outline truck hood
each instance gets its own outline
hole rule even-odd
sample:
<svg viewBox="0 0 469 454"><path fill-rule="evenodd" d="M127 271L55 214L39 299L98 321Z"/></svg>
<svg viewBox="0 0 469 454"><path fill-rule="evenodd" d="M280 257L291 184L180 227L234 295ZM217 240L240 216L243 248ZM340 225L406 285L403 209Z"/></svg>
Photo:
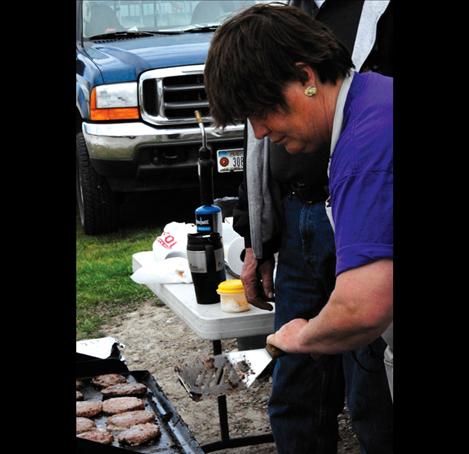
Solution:
<svg viewBox="0 0 469 454"><path fill-rule="evenodd" d="M179 66L204 64L213 32L189 33L173 35L156 35L151 37L108 41L90 42L85 46L88 55L100 70L104 83L114 83L136 81L141 73L147 70Z"/></svg>

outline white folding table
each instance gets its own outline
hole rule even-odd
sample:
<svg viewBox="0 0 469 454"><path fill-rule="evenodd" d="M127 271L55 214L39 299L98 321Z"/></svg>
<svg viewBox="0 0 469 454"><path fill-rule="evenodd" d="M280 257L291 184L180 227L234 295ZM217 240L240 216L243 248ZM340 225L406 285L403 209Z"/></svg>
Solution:
<svg viewBox="0 0 469 454"><path fill-rule="evenodd" d="M212 341L214 354L220 354L222 350L221 339L243 338L271 334L274 330L274 311L267 311L252 306L249 311L237 313L226 313L221 310L220 303L212 304L197 304L193 284L178 283L180 284L147 284L148 288L201 338ZM230 438L229 433L226 400L226 396L217 397L220 423L221 440L202 446L203 452L210 452L222 449L253 445L262 443L273 442L272 434L234 438ZM133 254L132 259L133 272L155 260L153 251L145 251ZM227 278L232 277L227 274Z"/></svg>

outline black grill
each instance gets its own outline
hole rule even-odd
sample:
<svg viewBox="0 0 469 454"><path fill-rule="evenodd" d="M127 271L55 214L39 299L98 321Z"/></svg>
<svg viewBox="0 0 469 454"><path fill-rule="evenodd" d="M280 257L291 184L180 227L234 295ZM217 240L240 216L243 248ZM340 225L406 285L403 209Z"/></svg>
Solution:
<svg viewBox="0 0 469 454"><path fill-rule="evenodd" d="M165 84L167 87L171 87L185 85L189 84L198 85L204 85L204 78L203 74L193 74L191 75L187 75L168 77L165 78Z"/></svg>
<svg viewBox="0 0 469 454"><path fill-rule="evenodd" d="M144 384L148 390L146 395L142 398L145 403L145 409L155 414L155 421L160 429L161 435L158 439L145 445L130 447L120 446L116 440L110 445L105 445L76 437L76 453L83 454L130 453L136 452L150 454L203 454L203 450L159 385L148 370L130 371L124 363L115 359L108 359L102 360L88 356L77 354L76 370L78 379L82 380L84 385L82 391L87 400L102 400L104 396L91 385L91 377L101 374L118 373L126 376L129 382L136 382ZM104 428L106 423L106 416L102 415L93 419L97 426Z"/></svg>
<svg viewBox="0 0 469 454"><path fill-rule="evenodd" d="M202 116L209 116L209 110L207 98L204 84L203 75L193 75L168 77L163 80L164 94L164 108L165 116L171 120L175 120L179 118L188 118L194 116L194 110L199 110Z"/></svg>
<svg viewBox="0 0 469 454"><path fill-rule="evenodd" d="M155 79L149 79L143 81L143 107L146 112L151 115L154 116L158 115L157 94L157 85Z"/></svg>

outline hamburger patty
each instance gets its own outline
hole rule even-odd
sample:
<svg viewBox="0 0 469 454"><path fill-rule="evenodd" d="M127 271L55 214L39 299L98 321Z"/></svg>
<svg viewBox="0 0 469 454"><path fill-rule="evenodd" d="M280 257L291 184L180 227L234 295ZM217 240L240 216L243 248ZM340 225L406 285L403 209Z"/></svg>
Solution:
<svg viewBox="0 0 469 454"><path fill-rule="evenodd" d="M76 398L77 402L79 400L83 400L83 393L77 390L76 391Z"/></svg>
<svg viewBox="0 0 469 454"><path fill-rule="evenodd" d="M143 424L139 424L121 432L117 437L118 441L123 444L134 446L140 445L156 438L161 435L159 427L156 424L147 423Z"/></svg>
<svg viewBox="0 0 469 454"><path fill-rule="evenodd" d="M104 412L110 414L114 414L126 412L134 410L139 410L144 409L144 400L134 397L116 397L107 400L102 403L102 408Z"/></svg>
<svg viewBox="0 0 469 454"><path fill-rule="evenodd" d="M96 428L96 425L94 421L88 418L82 417L77 417L76 420L76 434L88 431L90 431Z"/></svg>
<svg viewBox="0 0 469 454"><path fill-rule="evenodd" d="M98 401L76 401L76 416L81 417L92 417L98 414L102 411L103 407L102 402Z"/></svg>
<svg viewBox="0 0 469 454"><path fill-rule="evenodd" d="M127 383L126 379L123 375L119 374L111 373L113 374L105 374L96 376L92 378L92 384L100 388L103 388L120 383Z"/></svg>
<svg viewBox="0 0 469 454"><path fill-rule="evenodd" d="M105 430L101 429L94 429L94 430L83 432L79 434L77 434L77 437L104 444L110 444L112 443L114 438L112 434L109 432Z"/></svg>
<svg viewBox="0 0 469 454"><path fill-rule="evenodd" d="M138 424L142 424L154 421L155 415L151 411L145 410L138 410L136 411L131 411L118 414L111 416L107 419L107 428L110 430L119 430L126 429Z"/></svg>
<svg viewBox="0 0 469 454"><path fill-rule="evenodd" d="M146 385L139 383L127 383L123 384L119 383L120 384L113 385L105 388L101 390L102 394L106 397L125 396L138 395L145 394L147 390Z"/></svg>

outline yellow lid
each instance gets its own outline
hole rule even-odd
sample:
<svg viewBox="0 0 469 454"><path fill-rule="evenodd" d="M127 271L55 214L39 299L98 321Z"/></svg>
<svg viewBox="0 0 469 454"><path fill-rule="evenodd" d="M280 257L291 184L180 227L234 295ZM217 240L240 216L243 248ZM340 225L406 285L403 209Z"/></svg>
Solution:
<svg viewBox="0 0 469 454"><path fill-rule="evenodd" d="M241 280L239 279L231 279L223 281L219 285L217 291L218 292L226 293L231 294L243 292L243 285Z"/></svg>

